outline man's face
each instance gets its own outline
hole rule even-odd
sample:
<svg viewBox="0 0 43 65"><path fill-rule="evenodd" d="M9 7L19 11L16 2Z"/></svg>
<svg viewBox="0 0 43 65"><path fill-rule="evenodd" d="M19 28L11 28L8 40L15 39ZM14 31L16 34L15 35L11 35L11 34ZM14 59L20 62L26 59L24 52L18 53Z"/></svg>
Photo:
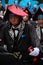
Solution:
<svg viewBox="0 0 43 65"><path fill-rule="evenodd" d="M9 19L10 23L15 26L19 24L20 20L20 17L18 16L10 16Z"/></svg>
<svg viewBox="0 0 43 65"><path fill-rule="evenodd" d="M38 22L41 26L43 23L43 17L42 19L38 19Z"/></svg>

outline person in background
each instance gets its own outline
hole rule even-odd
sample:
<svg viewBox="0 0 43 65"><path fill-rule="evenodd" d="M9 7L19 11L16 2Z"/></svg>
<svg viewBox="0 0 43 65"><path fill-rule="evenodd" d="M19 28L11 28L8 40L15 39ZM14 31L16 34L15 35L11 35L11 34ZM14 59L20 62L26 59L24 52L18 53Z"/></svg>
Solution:
<svg viewBox="0 0 43 65"><path fill-rule="evenodd" d="M27 14L28 12L28 15L23 17L23 21L27 24L31 24L30 19L32 18L32 14L31 13L28 9L29 8L25 8L23 9Z"/></svg>
<svg viewBox="0 0 43 65"><path fill-rule="evenodd" d="M0 21L3 20L5 8L2 6L2 2L0 0Z"/></svg>
<svg viewBox="0 0 43 65"><path fill-rule="evenodd" d="M42 61L43 59L43 13L42 8L39 8L34 17L36 18L37 22L38 23L36 27L36 31L40 41L41 47L41 55L40 53L41 57L40 55Z"/></svg>
<svg viewBox="0 0 43 65"><path fill-rule="evenodd" d="M6 3L5 7L4 16L7 10L8 4L8 3Z"/></svg>

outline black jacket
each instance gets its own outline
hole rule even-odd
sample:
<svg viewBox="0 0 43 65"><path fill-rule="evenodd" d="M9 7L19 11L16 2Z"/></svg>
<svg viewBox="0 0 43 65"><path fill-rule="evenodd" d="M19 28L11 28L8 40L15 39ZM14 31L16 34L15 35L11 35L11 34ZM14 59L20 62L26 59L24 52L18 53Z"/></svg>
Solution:
<svg viewBox="0 0 43 65"><path fill-rule="evenodd" d="M29 60L27 59L31 57L29 57L28 48L29 47L32 45L33 47L37 47L35 46L40 47L39 39L38 38L34 28L32 25L25 24L25 26L23 30L23 33L21 35L19 40L17 40L17 45L16 43L14 53L16 51L20 51L23 56L23 60L27 60L29 61L30 59ZM11 54L13 49L12 45L14 45L14 41L9 34L9 31L11 26L10 25L6 23L4 26L3 24L3 26L0 30L0 36L1 42L0 40L0 45L3 47L4 44L8 46L7 47L8 52L11 52Z"/></svg>

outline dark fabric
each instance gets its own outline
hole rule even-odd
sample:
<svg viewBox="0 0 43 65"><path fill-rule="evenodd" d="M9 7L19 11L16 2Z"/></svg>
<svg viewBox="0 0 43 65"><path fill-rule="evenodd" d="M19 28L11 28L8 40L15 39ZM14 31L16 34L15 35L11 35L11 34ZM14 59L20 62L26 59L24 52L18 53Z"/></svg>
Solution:
<svg viewBox="0 0 43 65"><path fill-rule="evenodd" d="M15 30L17 30L19 29L13 29L14 33L14 40L13 51L17 51L16 50L18 46L18 43L19 31L18 31L17 38L15 35Z"/></svg>
<svg viewBox="0 0 43 65"><path fill-rule="evenodd" d="M41 42L43 42L43 32L42 31L43 27L40 27L41 35Z"/></svg>
<svg viewBox="0 0 43 65"><path fill-rule="evenodd" d="M3 6L0 8L0 11L3 11L4 13L5 10Z"/></svg>
<svg viewBox="0 0 43 65"><path fill-rule="evenodd" d="M43 58L43 31L42 33L43 26L40 26L40 30L41 36L40 43L41 47L40 58Z"/></svg>

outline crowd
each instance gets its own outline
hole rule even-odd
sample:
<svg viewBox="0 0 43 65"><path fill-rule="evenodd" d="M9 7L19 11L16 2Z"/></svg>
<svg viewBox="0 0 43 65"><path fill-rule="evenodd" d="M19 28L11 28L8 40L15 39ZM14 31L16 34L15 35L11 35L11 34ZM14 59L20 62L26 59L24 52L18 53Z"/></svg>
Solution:
<svg viewBox="0 0 43 65"><path fill-rule="evenodd" d="M39 9L34 13L36 14L32 14L28 8L27 7L23 8L15 4L10 5L6 4L5 8L3 7L1 1L0 2L0 65L4 65L2 64L7 65L35 65L40 64L38 65L43 65L43 8L39 7Z"/></svg>

